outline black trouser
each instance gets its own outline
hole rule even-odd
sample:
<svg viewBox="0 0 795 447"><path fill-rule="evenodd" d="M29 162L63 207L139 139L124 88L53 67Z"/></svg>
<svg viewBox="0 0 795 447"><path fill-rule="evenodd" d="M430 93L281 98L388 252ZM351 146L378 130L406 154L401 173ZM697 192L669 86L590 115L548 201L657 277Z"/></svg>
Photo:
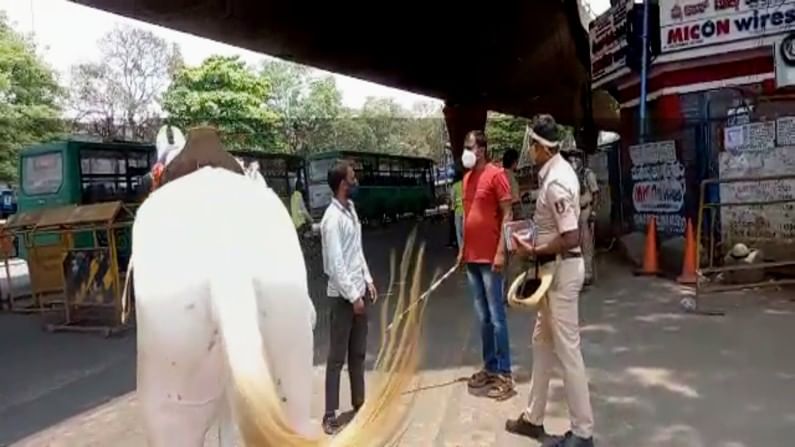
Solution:
<svg viewBox="0 0 795 447"><path fill-rule="evenodd" d="M340 376L347 354L348 368L351 390L351 396L352 404L355 409L363 404L365 396L364 365L366 354L366 344L368 328L367 313L360 315L354 315L353 306L348 300L338 297L329 297L330 303L330 340L326 371L325 386L325 408L327 414L337 411L339 407L339 398Z"/></svg>

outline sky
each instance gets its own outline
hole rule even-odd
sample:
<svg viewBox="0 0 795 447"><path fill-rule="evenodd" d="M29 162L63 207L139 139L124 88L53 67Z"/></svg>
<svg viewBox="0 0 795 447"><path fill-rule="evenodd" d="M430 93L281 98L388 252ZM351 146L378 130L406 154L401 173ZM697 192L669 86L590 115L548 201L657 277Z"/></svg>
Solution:
<svg viewBox="0 0 795 447"><path fill-rule="evenodd" d="M149 30L168 41L179 44L186 64L197 65L212 54L237 55L250 64L257 64L267 56L206 39L137 21L61 0L0 0L0 10L4 10L15 30L25 33L33 32L41 54L47 63L60 72L65 80L70 66L76 63L97 60L99 55L96 43L104 34L118 25L128 24ZM392 97L407 108L417 101L425 101L433 99L341 75L334 74L337 84L343 95L343 102L347 107L359 108L368 96Z"/></svg>
<svg viewBox="0 0 795 447"><path fill-rule="evenodd" d="M98 59L97 41L115 26L128 24L149 30L168 41L180 45L186 64L197 65L211 54L237 55L250 64L256 64L267 56L206 39L137 21L61 0L0 0L0 10L4 10L15 29L24 33L33 33L41 54L47 63L60 72L65 80L69 67L74 64ZM391 97L407 108L417 101L425 101L433 99L342 75L334 74L338 86L342 92L344 105L354 108L360 107L368 96ZM599 13L609 8L609 0L589 0L595 13Z"/></svg>

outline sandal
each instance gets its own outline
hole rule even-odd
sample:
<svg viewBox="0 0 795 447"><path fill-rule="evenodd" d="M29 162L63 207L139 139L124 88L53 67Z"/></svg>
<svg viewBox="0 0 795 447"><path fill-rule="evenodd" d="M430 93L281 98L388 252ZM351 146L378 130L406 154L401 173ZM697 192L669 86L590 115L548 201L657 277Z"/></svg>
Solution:
<svg viewBox="0 0 795 447"><path fill-rule="evenodd" d="M496 400L499 401L507 400L517 394L514 385L511 375L499 375L496 380L488 391L487 396Z"/></svg>
<svg viewBox="0 0 795 447"><path fill-rule="evenodd" d="M496 379L496 375L492 373L485 370L481 370L472 375L468 380L468 387L475 389L483 388L487 386L492 384Z"/></svg>

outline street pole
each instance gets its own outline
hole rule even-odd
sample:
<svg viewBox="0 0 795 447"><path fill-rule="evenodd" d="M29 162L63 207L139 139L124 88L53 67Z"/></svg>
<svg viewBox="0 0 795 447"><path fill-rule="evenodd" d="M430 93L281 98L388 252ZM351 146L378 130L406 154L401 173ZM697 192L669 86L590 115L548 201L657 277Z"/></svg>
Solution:
<svg viewBox="0 0 795 447"><path fill-rule="evenodd" d="M639 130L640 142L644 144L647 133L647 102L648 62L649 40L649 6L650 0L643 0L643 9L642 50L641 73L641 86L639 110L640 120L640 126Z"/></svg>

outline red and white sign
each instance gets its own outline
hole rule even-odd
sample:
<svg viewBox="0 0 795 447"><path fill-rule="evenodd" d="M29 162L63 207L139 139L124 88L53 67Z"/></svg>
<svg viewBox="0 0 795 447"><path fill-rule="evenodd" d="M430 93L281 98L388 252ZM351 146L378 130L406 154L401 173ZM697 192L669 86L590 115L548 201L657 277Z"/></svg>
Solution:
<svg viewBox="0 0 795 447"><path fill-rule="evenodd" d="M662 52L669 52L749 39L784 33L795 30L795 0L659 0L660 10L660 25Z"/></svg>
<svg viewBox="0 0 795 447"><path fill-rule="evenodd" d="M591 52L591 61L592 79L594 83L626 66L626 56L625 52L628 14L633 5L633 0L623 0L592 21L589 27L589 37Z"/></svg>

